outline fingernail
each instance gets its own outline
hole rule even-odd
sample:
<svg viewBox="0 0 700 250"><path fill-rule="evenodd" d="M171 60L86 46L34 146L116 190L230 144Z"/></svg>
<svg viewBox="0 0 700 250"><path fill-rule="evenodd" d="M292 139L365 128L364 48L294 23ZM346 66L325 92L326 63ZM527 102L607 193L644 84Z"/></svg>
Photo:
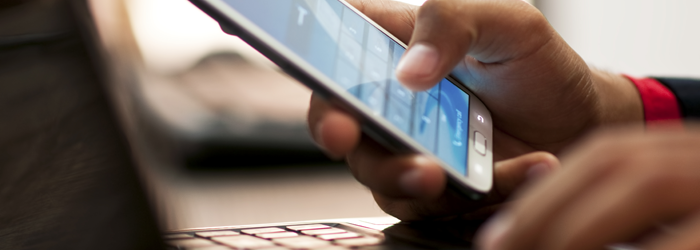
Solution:
<svg viewBox="0 0 700 250"><path fill-rule="evenodd" d="M512 219L509 215L505 214L498 214L491 219L483 228L480 233L478 240L482 250L496 250L500 249L500 245L508 232L513 223Z"/></svg>
<svg viewBox="0 0 700 250"><path fill-rule="evenodd" d="M323 131L324 123L320 122L316 127L315 132L314 130L315 140L316 144L322 152L324 152L327 156L333 160L340 160L344 157L343 156L337 155L331 152L327 149L325 144L323 140L322 131Z"/></svg>
<svg viewBox="0 0 700 250"><path fill-rule="evenodd" d="M399 183L402 189L406 194L417 197L422 196L424 192L421 188L420 182L423 177L424 173L421 166L428 163L428 159L422 156L415 156L414 160L417 167L406 172L400 177Z"/></svg>
<svg viewBox="0 0 700 250"><path fill-rule="evenodd" d="M528 180L535 180L545 176L546 175L551 171L551 166L550 168L549 164L543 163L537 163L529 168L526 173L526 175Z"/></svg>
<svg viewBox="0 0 700 250"><path fill-rule="evenodd" d="M322 121L318 123L314 132L315 138L318 145L319 146L324 149L325 149L325 145L323 141L322 130L323 132L323 125L324 123Z"/></svg>
<svg viewBox="0 0 700 250"><path fill-rule="evenodd" d="M420 169L413 169L403 174L400 178L400 184L404 192L409 195L414 196L420 196L421 192L419 182L422 177L423 173Z"/></svg>
<svg viewBox="0 0 700 250"><path fill-rule="evenodd" d="M397 75L414 76L423 77L432 74L437 67L439 60L439 55L436 49L432 46L419 43L413 45L404 55L397 66Z"/></svg>

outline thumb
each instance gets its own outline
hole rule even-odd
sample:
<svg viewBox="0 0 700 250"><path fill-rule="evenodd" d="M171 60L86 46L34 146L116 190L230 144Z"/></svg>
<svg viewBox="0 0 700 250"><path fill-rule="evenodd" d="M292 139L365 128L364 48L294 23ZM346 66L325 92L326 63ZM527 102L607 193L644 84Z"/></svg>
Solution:
<svg viewBox="0 0 700 250"><path fill-rule="evenodd" d="M397 78L409 87L415 90L424 90L433 86L449 73L467 55L473 58L466 63L478 65L493 63L504 63L535 52L541 46L548 41L551 36L543 34L552 31L547 28L547 22L543 15L534 7L523 1L509 0L489 1L429 0L418 11L414 30L409 47L397 67Z"/></svg>
<svg viewBox="0 0 700 250"><path fill-rule="evenodd" d="M495 193L502 198L506 198L529 180L547 174L560 168L560 162L555 156L547 152L533 152L518 157L496 162L494 171Z"/></svg>

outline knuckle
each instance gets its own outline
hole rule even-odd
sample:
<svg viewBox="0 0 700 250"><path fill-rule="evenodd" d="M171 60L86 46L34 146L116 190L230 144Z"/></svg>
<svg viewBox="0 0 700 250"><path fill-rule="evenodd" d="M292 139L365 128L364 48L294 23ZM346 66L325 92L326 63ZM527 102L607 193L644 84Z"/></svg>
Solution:
<svg viewBox="0 0 700 250"><path fill-rule="evenodd" d="M633 187L637 197L643 198L643 203L651 207L655 207L655 204L665 204L669 205L674 203L675 197L679 197L678 194L682 194L684 187L688 186L687 178L684 178L682 174L674 173L671 171L666 171L657 164L650 164L650 161L644 161L644 159L639 159L634 161L630 161L631 164L627 164L630 170L624 173L633 174Z"/></svg>
<svg viewBox="0 0 700 250"><path fill-rule="evenodd" d="M417 19L417 16L416 11L410 8L405 8L404 11L399 14L400 16L400 20L404 20L404 24L408 27L410 27L410 31L415 29L415 23Z"/></svg>
<svg viewBox="0 0 700 250"><path fill-rule="evenodd" d="M607 138L603 138L600 140L590 142L587 148L590 154L595 156L599 156L603 159L613 160L615 158L621 157L620 154L611 154L611 152L615 152L618 148L617 147L618 142L611 140Z"/></svg>
<svg viewBox="0 0 700 250"><path fill-rule="evenodd" d="M439 9L444 8L447 2L448 1L440 0L432 0L430 1L426 1L421 7L421 9L430 10L435 10Z"/></svg>
<svg viewBox="0 0 700 250"><path fill-rule="evenodd" d="M361 12L363 12L367 11L367 10L366 6L374 3L377 1L371 0L356 0L358 1L353 1L352 4L355 8Z"/></svg>
<svg viewBox="0 0 700 250"><path fill-rule="evenodd" d="M526 25L528 27L532 27L539 28L549 26L549 22L548 21L542 13L535 8L526 4L529 6L526 8L518 10L520 11L520 16L522 23Z"/></svg>
<svg viewBox="0 0 700 250"><path fill-rule="evenodd" d="M588 143L593 152L598 155L605 155L612 156L616 158L622 158L627 157L630 153L630 149L636 148L635 145L629 145L628 141L622 138L602 134L598 134L593 137Z"/></svg>
<svg viewBox="0 0 700 250"><path fill-rule="evenodd" d="M670 205L671 199L673 198L667 191L671 186L676 184L674 178L667 175L662 176L644 175L640 179L636 184L635 191L636 195L634 196L641 198L641 205L652 209L658 206L658 204Z"/></svg>
<svg viewBox="0 0 700 250"><path fill-rule="evenodd" d="M700 188L700 184L696 175L686 172L681 169L671 165L658 162L648 161L640 164L644 164L644 166L634 170L639 174L636 190L638 190L638 196L646 198L647 205L653 206L657 204L664 204L665 209L677 210L676 209L684 210L700 206L700 197L696 193Z"/></svg>
<svg viewBox="0 0 700 250"><path fill-rule="evenodd" d="M419 18L425 18L441 20L448 19L447 17L453 16L454 8L449 7L454 4L454 0L431 0L425 2L424 5L419 8L418 15Z"/></svg>
<svg viewBox="0 0 700 250"><path fill-rule="evenodd" d="M672 175L661 173L654 171L643 171L637 175L639 175L636 190L654 196L659 194L656 190L661 190L669 188L673 185L678 181L676 177Z"/></svg>
<svg viewBox="0 0 700 250"><path fill-rule="evenodd" d="M553 164L559 165L559 159L554 155L548 152L542 151L543 152L538 152L535 159L538 162L545 162Z"/></svg>
<svg viewBox="0 0 700 250"><path fill-rule="evenodd" d="M404 200L398 200L385 197L383 195L373 192L374 198L380 208L385 212L403 221L414 221L420 218L413 210L412 206L412 201Z"/></svg>

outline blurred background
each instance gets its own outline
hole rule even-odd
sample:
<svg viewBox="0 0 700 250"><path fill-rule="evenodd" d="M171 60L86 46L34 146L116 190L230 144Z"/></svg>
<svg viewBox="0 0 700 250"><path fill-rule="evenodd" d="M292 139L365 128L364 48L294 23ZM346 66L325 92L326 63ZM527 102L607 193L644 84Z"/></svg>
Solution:
<svg viewBox="0 0 700 250"><path fill-rule="evenodd" d="M263 56L236 37L224 34L217 23L185 0L91 0L91 7L96 19L103 52L111 75L111 87L126 125L144 176L165 229L319 219L335 217L367 217L385 215L374 202L369 191L355 181L342 162L329 160L314 145L306 128L305 117L311 92L285 74ZM700 19L693 11L700 8L700 2L688 0L591 0L585 1L537 0L531 3L540 8L561 35L590 65L617 72L638 75L700 77L698 66L700 35L697 31ZM404 0L418 6L424 2L420 0Z"/></svg>
<svg viewBox="0 0 700 250"><path fill-rule="evenodd" d="M536 4L562 36L590 65L607 70L639 76L651 76L700 77L698 58L700 58L700 33L696 31L700 26L700 17L695 12L700 6L700 1L686 0L589 0L585 1L563 0L536 0Z"/></svg>

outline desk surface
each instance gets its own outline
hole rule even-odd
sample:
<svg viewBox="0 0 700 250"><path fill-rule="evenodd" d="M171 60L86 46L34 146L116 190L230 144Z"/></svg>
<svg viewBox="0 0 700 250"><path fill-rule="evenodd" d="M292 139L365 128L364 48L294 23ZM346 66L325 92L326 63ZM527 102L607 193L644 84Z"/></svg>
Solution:
<svg viewBox="0 0 700 250"><path fill-rule="evenodd" d="M291 221L337 218L386 216L375 203L369 191L355 180L345 166L277 167L242 168L225 170L198 172L179 170L178 166L152 161L148 164L141 164L156 207L156 212L165 230L199 227L246 224L269 223Z"/></svg>
<svg viewBox="0 0 700 250"><path fill-rule="evenodd" d="M184 171L183 163L176 160L157 160L161 144L146 143L148 130L143 128L143 124L153 124L146 120L141 121L144 102L133 94L140 88L137 82L152 79L144 76L146 70L140 60L139 51L128 14L129 9L122 0L89 0L97 28L97 39L103 52L102 57L109 63L107 73L112 94L129 133L129 137L152 202L163 229L176 229L198 227L336 218L381 216L385 215L374 202L370 192L355 180L345 166L289 167L244 169L236 168L215 172L200 172ZM176 110L179 114L186 113L170 104L169 109ZM303 108L298 120L303 121ZM304 97L302 102L306 105L308 97ZM193 6L188 6L201 15Z"/></svg>

